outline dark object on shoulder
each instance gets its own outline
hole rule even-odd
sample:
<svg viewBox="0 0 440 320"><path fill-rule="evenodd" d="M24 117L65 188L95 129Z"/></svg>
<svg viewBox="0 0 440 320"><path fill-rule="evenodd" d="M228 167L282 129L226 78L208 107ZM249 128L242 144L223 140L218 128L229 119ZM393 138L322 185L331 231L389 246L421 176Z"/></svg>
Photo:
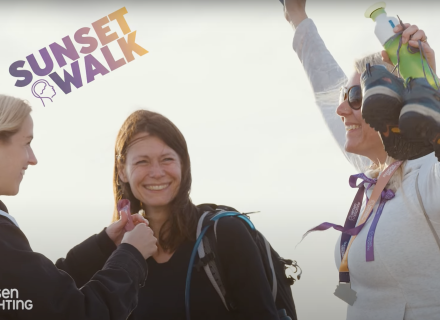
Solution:
<svg viewBox="0 0 440 320"><path fill-rule="evenodd" d="M189 288L192 269L195 268L199 270L203 268L223 302L227 310L232 311L238 307L228 292L223 270L222 263L219 259L217 247L216 230L219 219L226 217L235 217L246 225L260 253L267 279L272 290L272 294L281 320L297 320L296 311L290 286L297 280L290 276L286 276L286 270L290 267L296 268L294 272L296 274L298 266L295 261L280 257L261 233L257 231L247 215L240 213L235 208L224 206L218 206L214 204L202 204L196 207L201 211L201 217L198 224L197 231L197 240L194 249L188 272L186 295L187 305L189 305ZM198 262L194 263L195 257L197 250L199 258ZM189 320L189 313L187 308L187 320ZM301 275L301 271L297 278L299 281ZM199 246L200 242L204 245Z"/></svg>

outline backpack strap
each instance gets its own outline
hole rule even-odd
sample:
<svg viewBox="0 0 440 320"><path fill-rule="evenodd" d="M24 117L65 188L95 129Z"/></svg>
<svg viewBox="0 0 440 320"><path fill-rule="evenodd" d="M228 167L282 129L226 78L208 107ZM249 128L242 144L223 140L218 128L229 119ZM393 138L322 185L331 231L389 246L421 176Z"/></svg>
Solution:
<svg viewBox="0 0 440 320"><path fill-rule="evenodd" d="M264 255L263 259L267 259L270 270L270 278L268 279L272 286L272 294L275 301L277 294L277 280L272 257L270 244L267 240L261 233L257 232L254 225L246 215L240 213L233 208L221 206L216 206L218 213L214 214L209 220L214 221L214 236L215 238L210 241L203 242L205 247L199 246L199 256L201 259L206 256L206 252L200 254L207 247L206 244L210 247L211 250L216 247L217 237L217 226L220 219L227 216L234 216L243 220L253 235L255 241L256 236L262 237L264 244L264 250L260 249L260 253ZM224 303L227 310L229 310L227 300L225 299L226 291L221 289L225 287L221 279L222 273L218 273L220 277L211 277L209 269L219 270L221 264L216 255L213 255L214 259L210 261L204 267L207 274L217 292L222 292L223 296L222 300ZM206 220L206 215L201 216ZM205 237L209 237L208 233ZM234 210L232 211L224 211L227 210ZM220 287L220 290L216 289Z"/></svg>
<svg viewBox="0 0 440 320"><path fill-rule="evenodd" d="M218 221L224 217L236 217L242 220L248 228L257 244L265 266L268 280L272 288L272 295L275 302L276 300L278 287L277 286L277 277L274 266L271 247L268 241L261 233L256 230L254 225L247 216L230 207L222 206L211 204L198 205L199 210L203 210L203 213L199 219L196 232L197 240L192 253L187 277L185 297L185 303L187 319L190 320L189 307L189 292L192 269L196 267L199 271L202 266L214 288L218 294L227 310L232 312L236 307L234 303L229 297L228 291L223 280L222 264L218 257L217 248L217 231ZM199 262L194 265L195 257L198 252L199 258ZM262 239L257 241L258 237Z"/></svg>
<svg viewBox="0 0 440 320"><path fill-rule="evenodd" d="M220 297L227 310L229 311L228 304L225 299L226 295L226 291L220 276L220 273L216 264L215 263L215 254L212 249L210 243L209 239L204 238L200 244L197 249L199 255L200 261L208 277L214 288ZM197 230L197 238L199 237L202 230L202 226L212 224L211 219L217 213L210 211L205 211L199 220ZM216 226L217 221L212 225ZM195 267L200 268L200 264ZM208 259L204 258L208 257Z"/></svg>
<svg viewBox="0 0 440 320"><path fill-rule="evenodd" d="M440 239L436 231L433 226L431 221L425 209L422 199L419 189L419 184L418 180L420 172L425 173L428 169L429 171L430 167L429 164L423 164L419 170L417 174L415 185L418 200L423 212L426 220L434 237L439 248L440 250Z"/></svg>

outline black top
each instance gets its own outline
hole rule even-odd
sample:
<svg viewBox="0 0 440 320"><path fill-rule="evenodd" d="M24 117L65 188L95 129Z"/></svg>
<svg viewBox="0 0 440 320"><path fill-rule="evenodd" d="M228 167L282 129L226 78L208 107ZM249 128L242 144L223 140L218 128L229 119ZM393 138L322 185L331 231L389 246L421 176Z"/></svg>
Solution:
<svg viewBox="0 0 440 320"><path fill-rule="evenodd" d="M129 244L122 244L112 253L114 246L105 231L91 237L71 250L65 259L59 259L55 265L48 259L39 253L33 252L26 237L18 227L7 217L0 216L0 290L9 289L17 289L18 297L7 297L3 295L0 299L0 319L26 319L33 320L37 319L52 320L66 319L85 320L100 320L104 319L125 320L138 303L138 295L139 287L144 283L147 270L146 263L139 251ZM17 300L25 301L30 300L27 306L30 310L26 310L23 303L16 303ZM77 281L77 285L67 272L56 269L58 268L68 271ZM4 212L8 211L0 200L0 206ZM94 274L97 269L103 270ZM6 302L11 299L15 302ZM77 288L83 285L82 289Z"/></svg>
<svg viewBox="0 0 440 320"><path fill-rule="evenodd" d="M235 319L274 320L278 318L270 287L267 279L257 247L248 230L242 221L233 217L226 217L219 220L217 232L219 259L224 267L226 285L230 290L233 300L238 306L238 310L232 313L228 312L203 269L193 269L190 294L191 314L191 320L221 320ZM141 288L139 295L139 304L132 314L130 320L185 320L185 285L190 257L195 242L186 242L180 245L168 262L159 264L152 257L147 260L149 272L145 287Z"/></svg>

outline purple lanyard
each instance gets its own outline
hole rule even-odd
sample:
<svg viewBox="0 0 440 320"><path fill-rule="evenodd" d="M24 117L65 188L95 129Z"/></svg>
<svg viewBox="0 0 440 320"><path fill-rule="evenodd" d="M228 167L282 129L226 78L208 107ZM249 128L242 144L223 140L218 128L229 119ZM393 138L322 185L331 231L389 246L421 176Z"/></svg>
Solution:
<svg viewBox="0 0 440 320"><path fill-rule="evenodd" d="M362 173L350 176L349 185L353 188L359 188L354 199L347 216L344 227L329 222L325 222L311 229L304 234L301 241L311 232L316 231L324 231L330 228L333 228L338 231L342 232L340 244L340 249L341 261L344 256L348 243L350 242L351 236L358 235L372 214L374 210L371 210L367 218L364 223L357 226L356 225L361 211L363 196L371 187L377 183L377 179L369 178ZM394 197L393 191L385 189L381 194L381 199L373 221L370 227L366 242L366 261L374 261L374 237L376 228L386 202ZM349 272L340 272L339 274L340 282L350 282ZM358 178L363 180L360 184L356 185ZM367 182L367 187L364 186Z"/></svg>

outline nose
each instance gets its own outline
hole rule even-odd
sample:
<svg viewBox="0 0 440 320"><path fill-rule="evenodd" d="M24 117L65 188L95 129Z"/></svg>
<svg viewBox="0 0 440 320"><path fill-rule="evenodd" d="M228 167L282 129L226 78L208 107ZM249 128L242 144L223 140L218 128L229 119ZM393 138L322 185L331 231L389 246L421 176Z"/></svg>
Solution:
<svg viewBox="0 0 440 320"><path fill-rule="evenodd" d="M150 167L149 173L149 177L154 178L159 178L164 176L165 174L164 170L158 162L153 162Z"/></svg>
<svg viewBox="0 0 440 320"><path fill-rule="evenodd" d="M38 162L33 150L32 149L31 147L29 152L28 156L29 154L28 164L32 165L36 165Z"/></svg>
<svg viewBox="0 0 440 320"><path fill-rule="evenodd" d="M336 112L340 117L345 117L352 114L352 110L350 106L349 105L347 100L345 100L337 107Z"/></svg>

